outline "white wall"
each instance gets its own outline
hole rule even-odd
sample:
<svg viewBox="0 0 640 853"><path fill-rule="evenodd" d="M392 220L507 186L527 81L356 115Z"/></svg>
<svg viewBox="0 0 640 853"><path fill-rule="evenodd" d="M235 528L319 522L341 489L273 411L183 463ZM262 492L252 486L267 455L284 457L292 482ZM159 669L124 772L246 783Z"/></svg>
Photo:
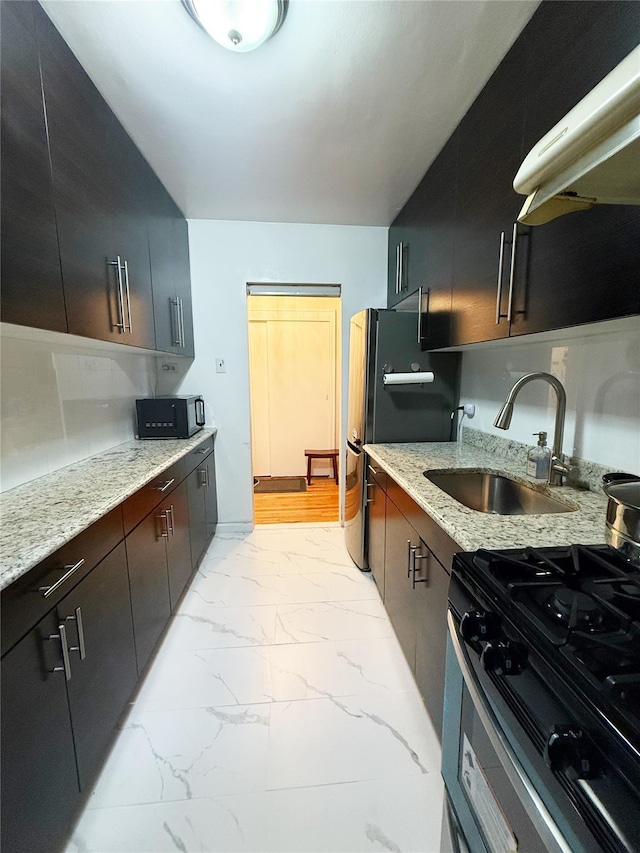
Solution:
<svg viewBox="0 0 640 853"><path fill-rule="evenodd" d="M134 401L136 397L153 395L156 376L155 357L130 350L120 350L114 345L108 350L102 344L27 328L3 326L1 343L2 359L0 421L2 438L0 459L3 491L56 470L133 438L135 419Z"/></svg>
<svg viewBox="0 0 640 853"><path fill-rule="evenodd" d="M195 220L189 223L196 358L183 377L184 365L177 363L178 373L172 374L160 373L159 393L202 393L207 403L207 422L217 425L216 457L220 522L250 523L253 517L250 436L249 380L247 328L246 283L254 282L342 284L342 354L345 369L350 316L366 307L379 307L386 304L387 228ZM345 431L346 371L342 369L342 435ZM226 374L215 373L215 358L225 358Z"/></svg>
<svg viewBox="0 0 640 853"><path fill-rule="evenodd" d="M465 351L462 359L461 402L474 402L477 407L475 418L467 422L471 427L534 445L533 431L548 431L550 447L553 440L555 394L544 382L531 382L518 395L510 428L507 432L493 428L493 421L515 380L525 372L548 371L562 380L567 393L567 414L563 449L565 453L640 475L640 317L613 324L615 329L602 333L598 324L583 328L579 336L566 336L555 341L542 342L533 335L516 342Z"/></svg>

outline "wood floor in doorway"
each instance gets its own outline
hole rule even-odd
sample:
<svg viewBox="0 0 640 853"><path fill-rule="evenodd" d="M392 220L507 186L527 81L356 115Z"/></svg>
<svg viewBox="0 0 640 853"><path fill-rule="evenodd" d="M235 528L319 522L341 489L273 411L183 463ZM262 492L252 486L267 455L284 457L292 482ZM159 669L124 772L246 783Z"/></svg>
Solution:
<svg viewBox="0 0 640 853"><path fill-rule="evenodd" d="M311 484L304 493L266 493L254 494L254 512L256 524L305 523L318 522L331 522L339 520L339 489L333 478L312 478Z"/></svg>

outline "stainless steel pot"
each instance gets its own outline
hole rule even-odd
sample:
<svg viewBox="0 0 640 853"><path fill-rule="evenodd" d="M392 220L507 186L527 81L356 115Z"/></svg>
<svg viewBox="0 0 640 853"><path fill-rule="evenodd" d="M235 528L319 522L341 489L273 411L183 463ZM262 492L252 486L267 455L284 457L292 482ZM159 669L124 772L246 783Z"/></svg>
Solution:
<svg viewBox="0 0 640 853"><path fill-rule="evenodd" d="M603 476L604 491L608 498L606 518L606 534L607 542L620 550L634 560L640 561L640 477L633 475L612 474Z"/></svg>

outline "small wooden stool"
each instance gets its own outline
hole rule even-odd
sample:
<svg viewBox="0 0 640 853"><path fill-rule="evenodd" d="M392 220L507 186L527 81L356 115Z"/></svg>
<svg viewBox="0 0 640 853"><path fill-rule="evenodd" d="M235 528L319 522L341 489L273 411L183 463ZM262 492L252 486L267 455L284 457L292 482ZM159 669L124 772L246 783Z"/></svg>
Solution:
<svg viewBox="0 0 640 853"><path fill-rule="evenodd" d="M332 461L332 466L333 474L337 486L339 482L338 477L338 464L337 460L338 454L338 449L324 450L318 450L306 449L304 452L307 459L307 484L311 486L311 465L313 459L326 459L330 458Z"/></svg>

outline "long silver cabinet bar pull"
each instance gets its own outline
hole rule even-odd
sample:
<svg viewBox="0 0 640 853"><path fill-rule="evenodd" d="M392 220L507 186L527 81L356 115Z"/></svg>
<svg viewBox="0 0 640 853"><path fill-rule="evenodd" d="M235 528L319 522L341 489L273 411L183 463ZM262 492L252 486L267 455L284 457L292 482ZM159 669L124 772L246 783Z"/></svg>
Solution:
<svg viewBox="0 0 640 853"><path fill-rule="evenodd" d="M179 326L178 315L177 298L173 297L168 297L169 305L169 311L171 335L171 344L175 346L180 346L179 333Z"/></svg>
<svg viewBox="0 0 640 853"><path fill-rule="evenodd" d="M60 639L63 661L63 666L58 666L53 668L52 672L64 672L66 681L71 680L71 671L69 655L69 650L67 644L66 629L65 625L62 623L58 625L59 633L50 635L48 639L51 640Z"/></svg>
<svg viewBox="0 0 640 853"><path fill-rule="evenodd" d="M497 286L496 307L495 324L499 326L500 319L506 315L501 314L500 307L501 309L502 284L504 256L505 238L505 232L503 231L500 236L499 260L498 267Z"/></svg>
<svg viewBox="0 0 640 853"><path fill-rule="evenodd" d="M175 531L174 530L174 506L171 504L167 511L169 533L173 536Z"/></svg>
<svg viewBox="0 0 640 853"><path fill-rule="evenodd" d="M42 592L44 597L46 598L53 594L71 575L85 563L85 559L83 558L73 565L66 565L62 568L65 570L65 574L52 585L47 587L45 586L39 587L39 591Z"/></svg>
<svg viewBox="0 0 640 853"><path fill-rule="evenodd" d="M210 486L209 469L207 464L205 469L206 477L206 484L207 490Z"/></svg>
<svg viewBox="0 0 640 853"><path fill-rule="evenodd" d="M404 269L403 271L404 263L404 244L401 240L400 244L399 259L400 259L399 268L399 293L401 293L403 288L403 277Z"/></svg>
<svg viewBox="0 0 640 853"><path fill-rule="evenodd" d="M160 513L157 517L161 523L161 528L160 537L168 539L169 535L169 527L168 514L166 511ZM162 525L163 520L165 523L163 529Z"/></svg>
<svg viewBox="0 0 640 853"><path fill-rule="evenodd" d="M184 349L186 345L185 339L184 322L184 316L183 301L181 297L177 297L178 305L179 329L179 333L180 341L179 345Z"/></svg>
<svg viewBox="0 0 640 853"><path fill-rule="evenodd" d="M170 485L174 483L175 479L176 478L172 478L171 480L165 481L163 485L161 486L156 487L156 490L160 492L164 492L168 489Z"/></svg>
<svg viewBox="0 0 640 853"><path fill-rule="evenodd" d="M374 475L378 475L381 473L371 465L369 463L368 468Z"/></svg>
<svg viewBox="0 0 640 853"><path fill-rule="evenodd" d="M423 288L424 287L420 286L418 292L418 303L417 326L417 343L420 344L422 343L422 310Z"/></svg>
<svg viewBox="0 0 640 853"><path fill-rule="evenodd" d="M81 660L86 659L86 651L82 620L81 607L75 607L75 616L67 616L65 621L75 621L77 626L78 640L79 645L70 647L68 651L79 651Z"/></svg>
<svg viewBox="0 0 640 853"><path fill-rule="evenodd" d="M200 476L200 485L204 487L207 483L206 482L206 468L199 468L198 472Z"/></svg>
<svg viewBox="0 0 640 853"><path fill-rule="evenodd" d="M395 287L395 293L398 294L399 292L399 254L400 248L399 243L396 247L396 264Z"/></svg>
<svg viewBox="0 0 640 853"><path fill-rule="evenodd" d="M114 323L112 324L112 328L119 328L123 333L127 330L127 326L125 320L124 295L123 291L122 268L121 257L117 256L115 261L109 261L108 264L116 267L118 290L118 313L120 322Z"/></svg>
<svg viewBox="0 0 640 853"><path fill-rule="evenodd" d="M407 579L411 576L412 555L415 555L415 551L417 550L417 546L412 546L411 540L407 540Z"/></svg>
<svg viewBox="0 0 640 853"><path fill-rule="evenodd" d="M132 317L131 304L130 289L129 276L128 263L126 259L124 262L125 282L125 286L127 305L127 310L129 325L128 323L128 328L129 334L132 334Z"/></svg>
<svg viewBox="0 0 640 853"><path fill-rule="evenodd" d="M510 323L512 318L512 306L514 285L516 256L517 234L518 223L516 221L513 225L511 253L511 262L509 280L508 307L507 308L507 322Z"/></svg>
<svg viewBox="0 0 640 853"><path fill-rule="evenodd" d="M175 346L181 346L180 331L179 310L177 297L169 297L171 333L171 343Z"/></svg>
<svg viewBox="0 0 640 853"><path fill-rule="evenodd" d="M419 560L428 560L430 555L416 554L417 549L413 553L412 578L412 588L415 589L417 583L429 583L428 568L428 563L426 564L427 568L427 577L417 579L416 576L418 570L415 563Z"/></svg>

